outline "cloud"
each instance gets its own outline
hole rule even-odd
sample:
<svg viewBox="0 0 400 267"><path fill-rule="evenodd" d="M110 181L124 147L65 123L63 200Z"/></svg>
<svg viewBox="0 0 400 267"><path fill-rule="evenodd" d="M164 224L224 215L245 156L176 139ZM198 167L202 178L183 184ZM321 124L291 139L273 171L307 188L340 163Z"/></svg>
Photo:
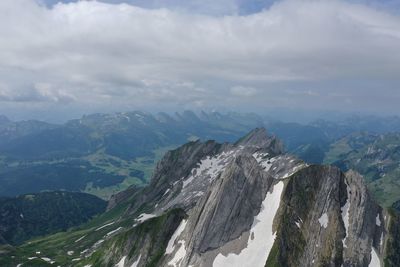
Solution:
<svg viewBox="0 0 400 267"><path fill-rule="evenodd" d="M70 103L76 100L74 96L63 90L53 88L51 84L43 83L37 83L33 87L20 89L12 88L12 89L3 84L0 87L0 102L19 102L23 103L48 102L59 103L63 104Z"/></svg>
<svg viewBox="0 0 400 267"><path fill-rule="evenodd" d="M221 16L226 15L249 14L258 12L274 3L277 0L200 0L97 0L104 3L117 4L125 3L136 6L149 9L154 9L167 8L179 12L202 14ZM59 0L36 0L50 7L51 7L61 1ZM79 0L64 0L60 2L67 3L76 2Z"/></svg>
<svg viewBox="0 0 400 267"><path fill-rule="evenodd" d="M399 95L393 93L400 87L400 17L367 5L336 1L289 0L275 3L269 8L250 15L238 15L233 10L229 16L213 16L196 14L175 8L148 9L126 4L109 4L95 1L58 4L49 9L32 0L0 0L0 22L0 80L10 89L0 93L0 101L37 101L70 104L103 108L112 104L119 108L155 108L200 106L249 109L275 105L297 107L310 107L349 108L369 110L382 109L400 111L397 106ZM352 96L354 106L340 105L345 101L333 101L332 92L339 94L349 91ZM288 89L313 94L288 94ZM378 99L386 104L370 105ZM257 93L257 99L243 96L252 96Z"/></svg>
<svg viewBox="0 0 400 267"><path fill-rule="evenodd" d="M232 95L239 96L243 96L248 97L256 95L257 91L255 88L251 87L237 86L233 86L235 87L231 87L230 91Z"/></svg>

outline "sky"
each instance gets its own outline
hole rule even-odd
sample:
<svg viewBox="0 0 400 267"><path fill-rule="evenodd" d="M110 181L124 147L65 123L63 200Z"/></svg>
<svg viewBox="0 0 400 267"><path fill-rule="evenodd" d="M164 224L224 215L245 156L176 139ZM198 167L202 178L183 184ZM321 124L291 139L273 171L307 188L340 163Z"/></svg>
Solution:
<svg viewBox="0 0 400 267"><path fill-rule="evenodd" d="M272 108L294 110L352 112L382 115L400 115L400 16L400 1L343 0L141 0L66 1L45 0L0 0L0 113L18 119L39 119L52 120L74 118L86 113L137 110L156 111L171 111L187 109L232 111L265 113Z"/></svg>

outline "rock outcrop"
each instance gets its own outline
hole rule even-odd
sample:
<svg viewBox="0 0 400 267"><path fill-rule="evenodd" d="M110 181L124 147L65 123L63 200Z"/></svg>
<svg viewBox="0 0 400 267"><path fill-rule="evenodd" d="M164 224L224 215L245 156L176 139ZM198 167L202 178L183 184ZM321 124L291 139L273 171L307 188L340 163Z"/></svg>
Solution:
<svg viewBox="0 0 400 267"><path fill-rule="evenodd" d="M175 266L216 266L264 267L272 266L400 266L399 234L400 230L399 217L394 210L388 211L380 207L369 194L361 176L352 171L345 173L332 166L309 165L283 152L283 145L277 138L268 136L264 129L256 129L234 144L218 144L212 141L204 142L192 142L166 154L157 166L151 184L146 188L138 190L131 189L132 195L125 193L124 197L114 200L113 206L127 205L124 217L134 218L133 225L129 225L91 252L82 264L95 264L99 266Z"/></svg>

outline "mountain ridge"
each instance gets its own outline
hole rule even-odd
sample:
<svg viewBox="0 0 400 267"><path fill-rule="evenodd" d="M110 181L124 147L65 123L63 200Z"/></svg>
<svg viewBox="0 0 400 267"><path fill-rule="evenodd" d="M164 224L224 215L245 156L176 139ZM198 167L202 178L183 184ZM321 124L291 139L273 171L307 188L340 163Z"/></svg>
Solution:
<svg viewBox="0 0 400 267"><path fill-rule="evenodd" d="M261 266L398 266L400 262L400 251L398 215L394 211L381 208L368 192L362 177L354 171L344 173L335 166L310 165L288 154L282 153L280 143L275 137L267 135L265 129L256 129L237 142L220 144L214 141L193 141L167 153L157 165L150 185L143 188L132 188L115 196L107 212L97 219L98 223L80 227L77 231L64 236L62 245L50 248L45 244L53 244L51 236L43 240L22 246L16 255L23 255L37 246L41 247L41 252L56 263L68 266L171 266L178 267ZM14 263L31 262L17 256ZM61 251L79 250L66 257Z"/></svg>
<svg viewBox="0 0 400 267"><path fill-rule="evenodd" d="M159 264L163 266L226 266L228 260L232 266L262 266L314 266L329 264L336 266L371 266L370 262L383 262L384 244L383 239L390 235L385 217L390 215L377 205L369 195L361 176L351 171L345 174L335 167L326 166L308 165L300 162L287 168L288 164L295 159L281 154L268 158L268 147L256 146L270 142L259 142L252 146L242 148L238 141L236 149L248 150L240 153L217 176L213 178L203 195L198 198L193 196L184 200L196 203L194 206L179 202L179 194L185 195L185 189L196 180L191 180L189 184L182 185L182 192L167 201L156 202L161 206L165 205L171 209L179 206L187 212L188 218L182 221L177 230L181 241L175 240L175 254L166 254ZM261 212L256 208L249 209L248 207L259 207L275 186L283 198L293 204L275 207L276 217L270 225L276 234L275 239L267 248L275 253L275 259L268 253L264 262L257 257L256 263L249 265L249 258L245 261L240 260L240 254L246 252L246 246L239 250L238 256L227 251L234 245L236 253L244 233L250 238L257 230L251 231L255 226L249 218L255 218ZM310 186L315 186L308 194L316 194L302 211L298 204L307 202L300 194ZM238 181L252 184L251 189L262 190L258 193L245 191L246 186ZM140 267L145 253L141 251L135 261ZM397 252L392 250L385 256L385 260L391 264L389 260ZM283 172L269 172L282 165L286 166ZM244 201L232 200L232 196L242 196ZM202 176L203 181L211 174L204 170ZM305 246L288 252L289 247L296 248L299 244ZM288 207L297 205L294 215ZM157 218L157 211L151 215L143 213L149 217ZM367 227L357 223L358 220L367 222ZM170 187L168 194L174 196L174 189ZM288 218L294 218L290 225L285 222ZM191 177L177 181L183 184ZM357 197L360 193L362 197L361 205ZM129 261L125 258L123 262L127 267ZM197 186L191 192L195 192L201 187ZM293 236L298 236L299 240L293 240ZM244 215L243 210L252 212ZM227 258L236 257L234 262ZM170 201L175 201L175 205L170 205ZM234 193L239 188L241 193ZM322 207L319 203L326 203ZM322 248L315 251L315 247ZM202 169L201 165L196 169Z"/></svg>

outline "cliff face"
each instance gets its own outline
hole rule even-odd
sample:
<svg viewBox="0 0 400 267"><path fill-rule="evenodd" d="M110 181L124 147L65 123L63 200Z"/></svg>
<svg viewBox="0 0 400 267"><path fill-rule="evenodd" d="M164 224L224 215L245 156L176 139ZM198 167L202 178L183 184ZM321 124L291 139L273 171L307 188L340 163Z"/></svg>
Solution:
<svg viewBox="0 0 400 267"><path fill-rule="evenodd" d="M147 188L131 190L132 194L121 195L113 200L113 207L127 205L123 218L132 218L132 224L115 229L117 233L87 252L84 260L76 265L111 266L199 266L252 266L400 266L399 234L400 230L399 217L394 211L389 212L378 206L370 196L361 176L354 172L342 173L338 168L329 166L308 165L292 156L283 153L281 141L267 135L264 129L257 129L234 144L218 144L214 142L192 142L166 154L157 166L151 183Z"/></svg>

